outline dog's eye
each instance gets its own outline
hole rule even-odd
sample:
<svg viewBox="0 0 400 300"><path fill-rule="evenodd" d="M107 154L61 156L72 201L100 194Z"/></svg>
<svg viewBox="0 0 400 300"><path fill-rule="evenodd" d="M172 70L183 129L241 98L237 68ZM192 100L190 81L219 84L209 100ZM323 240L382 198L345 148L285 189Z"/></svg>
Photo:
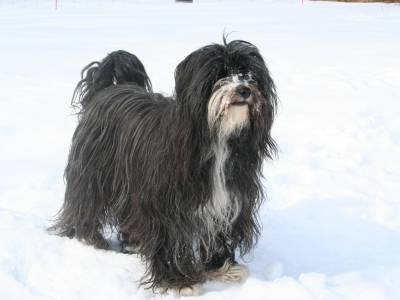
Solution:
<svg viewBox="0 0 400 300"><path fill-rule="evenodd" d="M248 82L249 84L253 85L257 85L257 82L253 79L249 79Z"/></svg>
<svg viewBox="0 0 400 300"><path fill-rule="evenodd" d="M224 85L226 84L226 80L220 80L216 82L213 87L213 91L214 91L220 88Z"/></svg>

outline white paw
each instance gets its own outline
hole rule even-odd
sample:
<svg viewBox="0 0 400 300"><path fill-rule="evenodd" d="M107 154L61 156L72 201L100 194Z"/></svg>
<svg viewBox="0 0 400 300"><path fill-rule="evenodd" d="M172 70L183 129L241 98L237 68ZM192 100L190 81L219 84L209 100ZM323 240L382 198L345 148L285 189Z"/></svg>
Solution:
<svg viewBox="0 0 400 300"><path fill-rule="evenodd" d="M202 291L201 286L196 284L191 286L185 287L178 289L176 289L176 296L179 297L183 297L198 296L200 295Z"/></svg>
<svg viewBox="0 0 400 300"><path fill-rule="evenodd" d="M245 265L237 264L235 265L231 265L228 270L224 275L223 273L223 280L227 282L239 282L243 281L248 277L249 273L248 269Z"/></svg>
<svg viewBox="0 0 400 300"><path fill-rule="evenodd" d="M224 282L239 282L243 281L248 277L249 273L248 269L245 265L237 264L232 264L228 262L224 262L226 263L219 269L215 271L210 272L209 277L212 281L213 280Z"/></svg>
<svg viewBox="0 0 400 300"><path fill-rule="evenodd" d="M154 294L159 295L166 295L168 292L168 288L164 287L154 287L156 288L152 288L154 289L152 290Z"/></svg>

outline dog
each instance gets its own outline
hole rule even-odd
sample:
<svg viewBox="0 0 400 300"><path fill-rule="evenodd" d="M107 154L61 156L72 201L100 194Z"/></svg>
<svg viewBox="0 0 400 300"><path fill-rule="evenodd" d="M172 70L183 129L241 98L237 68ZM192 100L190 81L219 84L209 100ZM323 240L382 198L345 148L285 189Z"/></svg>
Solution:
<svg viewBox="0 0 400 300"><path fill-rule="evenodd" d="M121 244L128 249L134 248L145 262L146 271L139 283L156 291L174 290L180 297L200 294L200 283L210 279L231 282L245 280L248 271L245 266L237 263L235 254L242 256L249 252L255 244L260 232L257 211L264 197L261 181L262 162L276 154L277 146L270 134L277 106L276 89L267 67L257 47L247 41L235 40L228 43L224 37L222 44L210 44L191 53L175 69L175 92L170 98L153 92L151 82L141 61L134 55L122 50L113 52L99 62L93 62L83 69L82 78L75 89L72 104L78 108L78 124L73 136L65 173L66 187L64 202L52 229L62 236L74 237L98 248L107 249L109 245L104 237L104 226L116 228Z"/></svg>

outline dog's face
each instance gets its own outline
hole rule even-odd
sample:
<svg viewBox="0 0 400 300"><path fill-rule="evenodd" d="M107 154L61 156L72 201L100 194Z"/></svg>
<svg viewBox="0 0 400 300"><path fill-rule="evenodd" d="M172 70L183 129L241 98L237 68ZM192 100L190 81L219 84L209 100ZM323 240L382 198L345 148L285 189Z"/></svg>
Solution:
<svg viewBox="0 0 400 300"><path fill-rule="evenodd" d="M185 108L185 113L189 112L197 122L205 122L211 136L224 138L239 134L244 129L249 129L255 131L263 131L258 134L268 135L273 121L276 98L274 85L264 61L255 46L243 41L233 41L222 45L209 45L194 52L178 65L176 72L176 96L181 106Z"/></svg>
<svg viewBox="0 0 400 300"><path fill-rule="evenodd" d="M220 79L214 84L207 108L207 118L209 127L211 131L215 131L219 137L228 137L233 134L239 132L244 128L250 126L250 119L260 113L260 108L264 100L256 82L250 72L246 74L234 74Z"/></svg>

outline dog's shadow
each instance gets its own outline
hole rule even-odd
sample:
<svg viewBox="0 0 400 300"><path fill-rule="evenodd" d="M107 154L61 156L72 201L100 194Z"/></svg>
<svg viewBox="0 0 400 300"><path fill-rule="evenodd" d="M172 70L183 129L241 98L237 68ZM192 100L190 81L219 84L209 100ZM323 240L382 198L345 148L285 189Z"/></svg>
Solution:
<svg viewBox="0 0 400 300"><path fill-rule="evenodd" d="M261 238L249 262L251 275L263 280L273 280L283 276L287 276L296 278L303 273L321 273L329 276L369 268L390 266L400 263L400 255L393 255L400 252L400 232L391 229L387 226L378 223L378 218L370 215L363 216L359 214L361 203L344 199L305 200L302 204L279 210L265 209L262 215L263 228Z"/></svg>

